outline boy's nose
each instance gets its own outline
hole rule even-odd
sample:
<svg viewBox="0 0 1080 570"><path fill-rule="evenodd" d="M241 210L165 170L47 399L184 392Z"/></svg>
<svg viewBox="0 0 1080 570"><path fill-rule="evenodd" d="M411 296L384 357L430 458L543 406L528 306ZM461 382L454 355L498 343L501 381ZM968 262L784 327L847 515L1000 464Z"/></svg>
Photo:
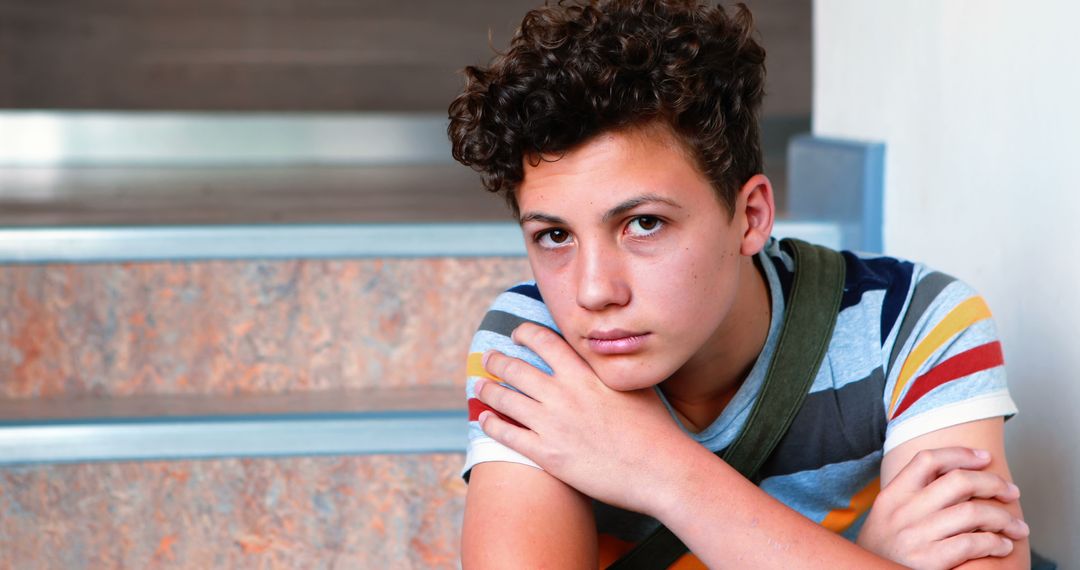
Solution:
<svg viewBox="0 0 1080 570"><path fill-rule="evenodd" d="M582 251L578 260L580 264L578 275L577 299L579 306L592 311L599 311L611 306L619 306L627 304L630 299L630 289L617 257L601 249L593 248L592 251Z"/></svg>

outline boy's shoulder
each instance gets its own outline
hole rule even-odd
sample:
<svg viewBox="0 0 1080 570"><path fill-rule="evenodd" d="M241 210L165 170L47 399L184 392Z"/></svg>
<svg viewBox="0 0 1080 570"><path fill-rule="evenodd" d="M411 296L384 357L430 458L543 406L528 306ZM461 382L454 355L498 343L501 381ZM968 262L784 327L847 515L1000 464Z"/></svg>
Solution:
<svg viewBox="0 0 1080 570"><path fill-rule="evenodd" d="M1011 417L1017 410L1008 393L1001 343L988 305L975 289L963 281L919 262L876 254L842 251L846 271L843 297L823 373L816 379L812 392L820 390L859 396L850 398L868 409L885 438L881 451L886 452L915 437L949 425L998 416ZM786 298L795 268L791 257L772 241L763 253L770 262ZM877 394L880 400L874 402L869 395Z"/></svg>
<svg viewBox="0 0 1080 570"><path fill-rule="evenodd" d="M530 350L511 341L511 334L516 327L525 322L534 322L558 332L560 331L543 299L535 281L524 281L517 283L498 294L486 312L473 337L469 352L469 360L478 362L482 353L488 350L496 350L513 357L521 359L547 373L552 372L546 363Z"/></svg>
<svg viewBox="0 0 1080 570"><path fill-rule="evenodd" d="M880 302L873 304L881 306L886 313L894 316L901 308L913 281L920 279L928 270L924 265L900 258L845 250L841 250L845 265L844 294L841 303L840 311L859 305L868 294L875 298L880 297ZM783 292L784 299L790 298L790 290L795 270L793 258L780 245L780 241L772 239L760 254L770 261Z"/></svg>
<svg viewBox="0 0 1080 570"><path fill-rule="evenodd" d="M866 340L875 340L880 347L891 347L904 342L900 334L907 326L907 334L918 323L940 319L958 305L972 298L981 298L973 288L961 280L916 261L879 254L842 250L845 266L844 290L840 307L840 321L846 325L837 330L837 334L856 334ZM779 246L780 241L773 239L761 253L762 259L768 260L784 300L789 299L795 269L792 257Z"/></svg>

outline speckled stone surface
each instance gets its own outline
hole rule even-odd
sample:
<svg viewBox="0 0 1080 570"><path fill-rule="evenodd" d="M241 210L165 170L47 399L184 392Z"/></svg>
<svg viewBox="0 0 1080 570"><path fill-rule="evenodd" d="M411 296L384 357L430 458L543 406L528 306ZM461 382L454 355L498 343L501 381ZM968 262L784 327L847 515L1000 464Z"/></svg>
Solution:
<svg viewBox="0 0 1080 570"><path fill-rule="evenodd" d="M456 568L459 564L459 536L466 487L458 473L464 459L460 454L264 459L187 462L118 463L32 466L0 469L0 569L199 568L365 569L372 568Z"/></svg>
<svg viewBox="0 0 1080 570"><path fill-rule="evenodd" d="M314 260L14 266L0 266L0 398L15 398L157 394L219 394L464 383L465 356L471 335L496 293L530 275L525 258L430 258L383 260Z"/></svg>

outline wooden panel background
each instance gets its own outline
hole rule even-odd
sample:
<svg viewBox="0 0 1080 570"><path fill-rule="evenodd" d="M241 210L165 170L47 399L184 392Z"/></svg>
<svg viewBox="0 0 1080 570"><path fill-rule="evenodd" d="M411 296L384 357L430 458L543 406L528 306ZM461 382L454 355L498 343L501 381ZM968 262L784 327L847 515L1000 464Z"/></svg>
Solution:
<svg viewBox="0 0 1080 570"><path fill-rule="evenodd" d="M538 4L537 0L500 0L388 2L381 0L125 0L0 0L0 108L224 110L372 110L443 111L462 85L457 69L489 60L488 31L497 47L503 47L526 10ZM811 3L805 0L759 0L749 2L770 57L767 113L802 116L810 113L811 65Z"/></svg>

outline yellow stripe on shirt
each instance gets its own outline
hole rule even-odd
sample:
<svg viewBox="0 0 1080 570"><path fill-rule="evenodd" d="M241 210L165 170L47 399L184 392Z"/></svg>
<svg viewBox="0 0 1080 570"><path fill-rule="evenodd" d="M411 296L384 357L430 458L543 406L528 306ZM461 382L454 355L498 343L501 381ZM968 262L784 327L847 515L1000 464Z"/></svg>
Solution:
<svg viewBox="0 0 1080 570"><path fill-rule="evenodd" d="M891 418L895 410L898 399L912 377L934 353L950 339L975 323L991 317L990 311L982 297L976 296L968 299L953 308L946 316L911 352L905 360L891 396L888 416Z"/></svg>
<svg viewBox="0 0 1080 570"><path fill-rule="evenodd" d="M473 352L468 355L467 360L467 376L472 377L481 377L500 382L502 381L500 379L492 375L484 368L482 359L484 354L480 352Z"/></svg>

